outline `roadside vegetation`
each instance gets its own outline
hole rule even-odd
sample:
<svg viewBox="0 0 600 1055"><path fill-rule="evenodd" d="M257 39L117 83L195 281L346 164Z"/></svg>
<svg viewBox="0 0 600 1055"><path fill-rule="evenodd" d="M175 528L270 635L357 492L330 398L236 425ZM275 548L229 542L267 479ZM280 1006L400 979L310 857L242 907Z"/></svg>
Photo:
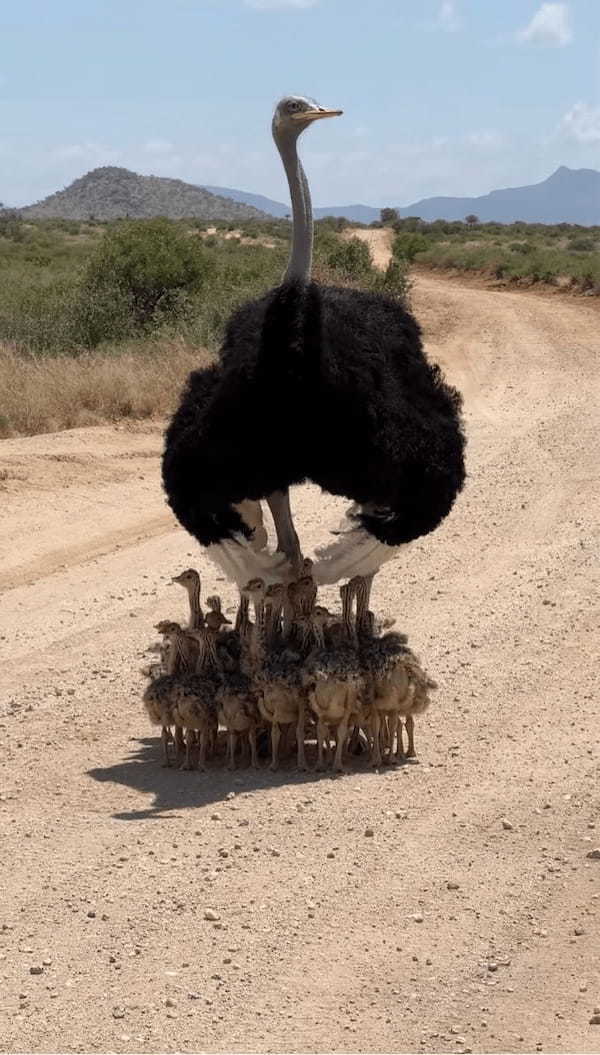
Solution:
<svg viewBox="0 0 600 1055"><path fill-rule="evenodd" d="M173 405L189 370L209 362L218 347L227 318L238 305L278 283L288 254L291 226L288 220L251 220L240 223L155 219L104 223L55 219L27 221L6 210L0 213L0 436L30 434L125 418L164 416ZM411 266L478 272L498 282L519 284L548 283L583 292L600 293L600 228L514 224L480 224L474 215L462 223L424 223L418 218L399 219L393 208L382 211L382 222L393 229L392 258L385 272L374 268L367 244L357 238L339 236L351 225L343 219L327 218L316 224L314 274L321 281L381 291L409 303Z"/></svg>
<svg viewBox="0 0 600 1055"><path fill-rule="evenodd" d="M473 272L496 281L524 287L540 284L569 289L582 293L600 294L600 227L584 227L566 224L552 225L516 223L508 225L480 222L474 214L465 217L465 222L435 221L427 224L416 217L400 218L388 215L395 210L386 210L387 226L391 226L395 235L392 245L393 254L396 259L427 268Z"/></svg>

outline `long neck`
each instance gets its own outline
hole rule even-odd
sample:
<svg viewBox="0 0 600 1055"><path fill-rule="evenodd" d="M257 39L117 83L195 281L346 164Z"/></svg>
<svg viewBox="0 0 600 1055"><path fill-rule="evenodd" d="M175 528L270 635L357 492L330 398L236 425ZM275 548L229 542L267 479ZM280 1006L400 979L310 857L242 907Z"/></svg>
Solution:
<svg viewBox="0 0 600 1055"><path fill-rule="evenodd" d="M201 605L201 587L200 578L189 585L188 591L190 611L189 629L200 629L204 621L204 617Z"/></svg>
<svg viewBox="0 0 600 1055"><path fill-rule="evenodd" d="M235 622L235 630L239 632L241 636L244 636L248 629L249 617L249 598L243 594L241 594Z"/></svg>
<svg viewBox="0 0 600 1055"><path fill-rule="evenodd" d="M284 282L295 280L309 282L311 271L313 239L313 225L311 199L307 180L301 163L298 156L296 140L287 140L277 144L288 180L292 205L293 227L291 252L286 271L283 277Z"/></svg>
<svg viewBox="0 0 600 1055"><path fill-rule="evenodd" d="M255 672L257 672L263 667L266 649L265 630L265 607L263 601L255 602L255 623L252 635L251 643L252 663Z"/></svg>
<svg viewBox="0 0 600 1055"><path fill-rule="evenodd" d="M189 668L189 659L185 647L185 636L183 631L178 631L171 636L170 640L171 646L169 652L167 664L167 674L172 675L182 672L186 672Z"/></svg>
<svg viewBox="0 0 600 1055"><path fill-rule="evenodd" d="M341 589L342 607L342 620L347 641L351 643L355 641L356 632L352 617L353 601L353 593L347 585Z"/></svg>

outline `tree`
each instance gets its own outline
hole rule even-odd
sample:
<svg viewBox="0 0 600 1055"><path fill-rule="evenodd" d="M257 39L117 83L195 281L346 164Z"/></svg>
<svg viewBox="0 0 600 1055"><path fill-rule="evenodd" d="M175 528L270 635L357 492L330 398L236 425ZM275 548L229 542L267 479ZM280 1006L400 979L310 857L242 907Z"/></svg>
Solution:
<svg viewBox="0 0 600 1055"><path fill-rule="evenodd" d="M368 245L359 238L354 237L346 241L340 242L328 257L328 264L331 269L339 272L349 279L359 279L370 273L372 269L372 260Z"/></svg>
<svg viewBox="0 0 600 1055"><path fill-rule="evenodd" d="M410 263L414 260L417 253L426 251L430 247L430 243L426 237L419 233L406 232L397 234L393 242L392 249L393 256L400 261L406 261Z"/></svg>
<svg viewBox="0 0 600 1055"><path fill-rule="evenodd" d="M391 225L399 220L398 213L396 209L388 207L389 208L382 208L380 212L380 217L382 225Z"/></svg>
<svg viewBox="0 0 600 1055"><path fill-rule="evenodd" d="M479 217L475 214L468 214L465 218L465 223L472 226L479 223Z"/></svg>
<svg viewBox="0 0 600 1055"><path fill-rule="evenodd" d="M197 238L192 238L172 221L162 218L147 220L120 221L110 227L91 258L82 280L76 309L81 343L92 348L102 341L120 339L182 317L189 309L192 295L200 289L209 265L203 248Z"/></svg>
<svg viewBox="0 0 600 1055"><path fill-rule="evenodd" d="M172 221L162 218L147 220L122 221L109 228L88 266L84 284L91 291L114 291L121 297L125 297L135 324L143 326L155 320L158 314L162 317L176 314L184 296L199 290L207 268L206 258L197 239L192 239Z"/></svg>

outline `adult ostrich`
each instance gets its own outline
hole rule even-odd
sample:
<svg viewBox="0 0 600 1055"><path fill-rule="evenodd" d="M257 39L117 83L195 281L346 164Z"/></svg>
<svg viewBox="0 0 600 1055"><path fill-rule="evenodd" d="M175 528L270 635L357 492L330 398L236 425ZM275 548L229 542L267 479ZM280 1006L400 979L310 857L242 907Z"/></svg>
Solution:
<svg viewBox="0 0 600 1055"><path fill-rule="evenodd" d="M353 500L339 537L320 551L312 573L319 584L357 575L370 576L404 544L435 529L449 511L464 481L464 439L461 426L459 393L445 383L439 368L429 363L423 351L418 324L397 300L382 294L320 285L310 280L313 237L311 202L307 180L297 154L297 138L312 122L342 113L322 108L306 97L284 97L276 107L271 130L288 178L293 212L292 252L281 285L237 310L229 321L217 364L192 374L167 432L162 476L170 505L183 526L201 542L229 578L241 585L253 576L278 581L289 571L300 575L301 553L289 506L289 486L310 479L330 493ZM260 500L266 499L274 519L278 543L275 555L265 549Z"/></svg>

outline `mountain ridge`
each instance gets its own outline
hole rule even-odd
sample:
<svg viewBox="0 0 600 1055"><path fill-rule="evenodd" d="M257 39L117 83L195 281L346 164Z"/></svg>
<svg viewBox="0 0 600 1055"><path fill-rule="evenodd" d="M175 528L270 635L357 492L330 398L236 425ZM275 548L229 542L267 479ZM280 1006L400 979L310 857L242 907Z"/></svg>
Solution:
<svg viewBox="0 0 600 1055"><path fill-rule="evenodd" d="M229 220L268 219L268 214L246 204L239 203L228 197L219 197L196 185L165 177L143 176L124 168L113 166L103 166L92 170L75 180L67 187L46 197L41 201L17 210L23 218L47 218L112 220L122 218L150 218L154 216L163 216L173 219L193 217L209 220Z"/></svg>
<svg viewBox="0 0 600 1055"><path fill-rule="evenodd" d="M575 169L560 165L549 177L539 183L518 187L497 189L476 197L439 196L422 199L406 206L396 206L399 216L419 216L428 222L436 219L461 220L470 213L476 214L481 221L514 222L519 220L532 223L576 223L586 226L600 224L600 171L585 168ZM379 219L380 209L357 203L353 205L320 207L313 210L316 220L325 216L342 216L355 222L369 223ZM251 205L260 200L263 210L279 216L289 215L291 207L263 196L221 187L210 187L211 192L244 196L239 199Z"/></svg>
<svg viewBox="0 0 600 1055"><path fill-rule="evenodd" d="M223 187L198 185L167 177L144 176L116 166L103 166L92 170L75 180L67 187L48 196L41 201L17 210L24 218L50 218L111 220L123 217L146 218L160 215L174 219L195 217L206 220L240 221L290 216L291 206L259 194ZM573 169L563 165L539 183L517 187L495 189L484 195L473 197L436 196L422 199L406 206L396 206L399 217L418 216L425 220L461 220L471 212L482 221L579 224L585 226L600 224L600 172L589 168ZM380 208L357 203L352 205L319 207L313 210L316 220L328 216L340 216L354 222L370 223L380 218Z"/></svg>

